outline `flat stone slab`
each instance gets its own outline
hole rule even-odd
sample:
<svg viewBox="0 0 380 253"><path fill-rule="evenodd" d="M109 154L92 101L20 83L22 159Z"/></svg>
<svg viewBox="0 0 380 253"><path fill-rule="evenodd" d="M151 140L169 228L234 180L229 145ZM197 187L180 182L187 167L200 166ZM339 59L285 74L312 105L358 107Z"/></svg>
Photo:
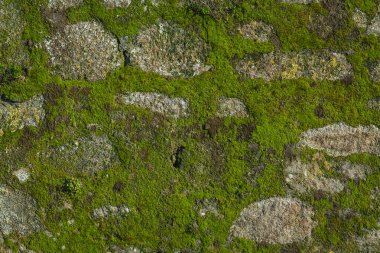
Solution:
<svg viewBox="0 0 380 253"><path fill-rule="evenodd" d="M48 7L50 9L62 11L69 8L74 7L76 7L82 4L83 2L83 0L49 0Z"/></svg>
<svg viewBox="0 0 380 253"><path fill-rule="evenodd" d="M39 95L34 97L28 101L24 102L16 102L0 101L0 136L4 134L4 131L10 130L8 131L14 132L23 128L29 126L37 127L42 120L44 119L45 115L45 111L43 107L44 101L43 96Z"/></svg>
<svg viewBox="0 0 380 253"><path fill-rule="evenodd" d="M331 194L339 193L344 189L344 185L337 179L330 178L326 178L320 168L318 163L314 161L309 163L301 161L300 159L296 159L286 166L285 170L286 176L286 181L290 188L300 193L307 193L311 191L319 191Z"/></svg>
<svg viewBox="0 0 380 253"><path fill-rule="evenodd" d="M377 127L373 125L353 127L347 125L343 123L340 123L331 125L316 129L311 129L301 134L299 145L301 147L307 147L313 149L325 151L328 155L335 157L342 156L347 156L353 154L366 153L378 156L380 156L380 131Z"/></svg>
<svg viewBox="0 0 380 253"><path fill-rule="evenodd" d="M249 117L246 106L245 105L242 101L236 98L228 98L224 97L219 100L219 106L218 110L216 114L217 117L239 117L244 118Z"/></svg>
<svg viewBox="0 0 380 253"><path fill-rule="evenodd" d="M50 56L49 61L55 74L61 75L65 79L85 79L90 81L94 81L104 79L106 75L123 64L123 56L118 47L118 41L113 35L105 30L99 23L93 21L91 22L82 22L75 24L66 26L55 34L48 40L44 41L44 47Z"/></svg>
<svg viewBox="0 0 380 253"><path fill-rule="evenodd" d="M204 63L208 54L209 48L206 43L192 32L186 30L176 24L170 24L166 22L143 28L136 37L131 40L127 38L122 39L122 47L128 55L127 60L131 64L139 67L145 71L154 72L167 77L184 77L186 78L195 76L207 71L211 68Z"/></svg>
<svg viewBox="0 0 380 253"><path fill-rule="evenodd" d="M259 42L269 42L272 36L273 38L274 34L274 30L272 26L265 23L261 21L252 21L246 24L245 24L238 28L239 33L244 37L251 40Z"/></svg>
<svg viewBox="0 0 380 253"><path fill-rule="evenodd" d="M182 98L177 98L179 97L172 98L164 94L156 93L132 92L134 93L123 94L118 96L117 99L118 102L125 105L133 105L142 107L153 111L159 113L175 118L184 117L188 116L188 104L186 100Z"/></svg>
<svg viewBox="0 0 380 253"><path fill-rule="evenodd" d="M250 240L260 243L277 244L285 244L303 241L305 239L311 236L312 230L316 224L313 220L314 213L312 209L296 198L288 198L275 197L256 202L243 209L239 217L234 223L230 230L230 231L233 236Z"/></svg>
<svg viewBox="0 0 380 253"><path fill-rule="evenodd" d="M36 204L35 200L21 192L14 190L4 186L0 186L0 232L5 235L16 233L20 235L29 235L42 229L41 225L36 214L37 213Z"/></svg>
<svg viewBox="0 0 380 253"><path fill-rule="evenodd" d="M340 53L322 52L314 52L307 51L299 53L289 53L275 52L264 54L256 60L251 57L247 57L236 64L236 69L238 73L244 77L252 79L263 79L267 81L286 79L310 78L316 80L327 80L331 81L342 80L352 75L353 73L352 67L344 55Z"/></svg>

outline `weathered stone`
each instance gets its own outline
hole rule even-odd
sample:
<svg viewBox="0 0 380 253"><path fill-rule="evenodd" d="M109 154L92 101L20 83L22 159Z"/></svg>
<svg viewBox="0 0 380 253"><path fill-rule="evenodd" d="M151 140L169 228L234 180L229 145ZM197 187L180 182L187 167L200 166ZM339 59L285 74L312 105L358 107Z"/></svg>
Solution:
<svg viewBox="0 0 380 253"><path fill-rule="evenodd" d="M369 70L371 79L374 82L380 82L380 63L378 62L375 63L371 65Z"/></svg>
<svg viewBox="0 0 380 253"><path fill-rule="evenodd" d="M0 186L0 232L5 235L8 235L12 233L16 233L22 235L28 235L34 232L36 232L42 229L42 227L37 217L36 212L37 212L35 200L29 196L15 190L12 190L4 186Z"/></svg>
<svg viewBox="0 0 380 253"><path fill-rule="evenodd" d="M13 175L21 182L19 183L23 183L25 182L29 179L30 175L29 171L25 169L20 169L18 170L13 172Z"/></svg>
<svg viewBox="0 0 380 253"><path fill-rule="evenodd" d="M219 108L216 114L216 116L221 117L249 117L246 107L242 101L236 98L224 98L224 97L220 99L219 104Z"/></svg>
<svg viewBox="0 0 380 253"><path fill-rule="evenodd" d="M67 9L71 7L76 7L82 4L83 2L83 0L49 0L48 7L50 9L59 10L61 11Z"/></svg>
<svg viewBox="0 0 380 253"><path fill-rule="evenodd" d="M261 42L269 42L272 36L274 36L274 30L272 26L265 23L261 21L251 21L251 22L244 25L238 28L238 30L242 36L243 36L254 41Z"/></svg>
<svg viewBox="0 0 380 253"><path fill-rule="evenodd" d="M361 180L365 179L367 175L370 171L370 168L367 166L361 164L357 164L349 162L350 161L344 161L340 166L340 172L345 176L350 179L357 180Z"/></svg>
<svg viewBox="0 0 380 253"><path fill-rule="evenodd" d="M341 156L346 156L358 153L367 153L380 156L380 131L375 125L359 126L355 128L342 123L338 123L321 128L309 130L300 135L299 147L307 147L313 149L325 151L328 155L336 157Z"/></svg>
<svg viewBox="0 0 380 253"><path fill-rule="evenodd" d="M117 101L122 104L129 105L134 105L149 109L155 112L163 114L175 118L184 117L188 116L188 104L186 100L182 98L172 98L168 96L162 94L156 93L151 93L136 92L117 96Z"/></svg>
<svg viewBox="0 0 380 253"><path fill-rule="evenodd" d="M354 22L358 28L366 29L367 27L367 17L365 13L358 9L356 9L353 11L352 18Z"/></svg>
<svg viewBox="0 0 380 253"><path fill-rule="evenodd" d="M44 47L47 51L50 57L50 63L53 68L53 72L60 75L65 79L85 79L93 81L105 78L107 74L123 64L123 57L121 52L119 52L117 39L96 22L82 22L66 26L61 30L56 32L53 37L44 42Z"/></svg>
<svg viewBox="0 0 380 253"><path fill-rule="evenodd" d="M274 52L262 55L259 59L252 59L248 57L238 62L235 69L243 76L252 79L261 78L268 81L283 79L297 79L302 77L317 80L328 80L332 81L344 79L352 75L352 67L343 54L337 53L330 53L326 51L317 53L315 52L306 51L301 53L288 53Z"/></svg>
<svg viewBox="0 0 380 253"><path fill-rule="evenodd" d="M99 136L94 134L90 136L81 138L57 148L50 147L46 152L42 153L42 160L46 161L59 168L68 171L78 171L86 173L94 173L98 171L108 169L114 163L117 161L117 156L110 140L104 135Z"/></svg>
<svg viewBox="0 0 380 253"><path fill-rule="evenodd" d="M109 8L115 8L117 7L126 8L131 4L131 0L103 0L104 4Z"/></svg>
<svg viewBox="0 0 380 253"><path fill-rule="evenodd" d="M368 233L364 236L360 238L357 238L356 241L358 245L360 252L374 253L379 252L380 252L380 230L371 230L366 232Z"/></svg>
<svg viewBox="0 0 380 253"><path fill-rule="evenodd" d="M0 1L0 68L2 64L7 65L13 65L26 66L28 63L28 54L23 42L22 36L26 23L22 18L22 14L16 6L16 2L8 1Z"/></svg>
<svg viewBox="0 0 380 253"><path fill-rule="evenodd" d="M341 192L344 188L343 184L339 180L335 179L329 178L324 177L319 165L317 161L313 161L309 163L301 161L300 159L297 159L288 164L285 170L286 174L286 181L289 186L294 190L301 193L306 193L312 191L318 191L325 192L331 194L337 193Z"/></svg>
<svg viewBox="0 0 380 253"><path fill-rule="evenodd" d="M367 106L369 109L376 110L380 111L380 97L379 97L372 99L367 102Z"/></svg>
<svg viewBox="0 0 380 253"><path fill-rule="evenodd" d="M107 205L99 208L95 209L91 212L91 215L93 219L105 219L109 218L113 216L121 216L125 215L130 212L130 209L126 206L128 205L115 206Z"/></svg>
<svg viewBox="0 0 380 253"><path fill-rule="evenodd" d="M294 198L285 198L275 197L251 204L241 212L240 216L234 223L230 230L231 234L236 237L252 240L260 243L279 244L286 244L301 241L311 236L312 229L313 229L316 223L313 221L314 211L299 200Z"/></svg>
<svg viewBox="0 0 380 253"><path fill-rule="evenodd" d="M232 14L234 9L240 1L241 0L206 0L208 1L200 0L183 0L186 5L186 6L193 10L196 13L204 15L209 15L215 19L221 20L226 19L227 19L230 14Z"/></svg>
<svg viewBox="0 0 380 253"><path fill-rule="evenodd" d="M118 246L114 245L112 245L109 247L111 252L114 253L141 253L145 252L136 247L132 246L126 248L122 248Z"/></svg>
<svg viewBox="0 0 380 253"><path fill-rule="evenodd" d="M367 30L367 34L372 35L376 35L376 36L380 35L380 13L373 18L368 26Z"/></svg>
<svg viewBox="0 0 380 253"><path fill-rule="evenodd" d="M13 102L0 101L0 136L7 130L14 132L23 128L29 126L37 127L40 122L44 119L45 115L45 110L43 109L44 99L42 96L34 96L31 100L24 102L19 103Z"/></svg>
<svg viewBox="0 0 380 253"><path fill-rule="evenodd" d="M320 2L320 0L280 0L281 2L295 4L307 4L316 3Z"/></svg>
<svg viewBox="0 0 380 253"><path fill-rule="evenodd" d="M205 42L193 33L182 28L175 24L161 23L160 24L145 28L141 30L137 37L131 40L124 38L122 47L127 51L128 61L133 65L139 66L142 70L147 71L155 72L161 75L169 77L190 77L198 75L210 69L210 66L204 65L208 52L208 47Z"/></svg>
<svg viewBox="0 0 380 253"><path fill-rule="evenodd" d="M218 208L218 201L215 199L203 199L199 201L198 201L197 205L199 208L199 212L198 212L201 217L205 217L211 214L212 215L216 216L214 217L222 218L223 216L219 213Z"/></svg>

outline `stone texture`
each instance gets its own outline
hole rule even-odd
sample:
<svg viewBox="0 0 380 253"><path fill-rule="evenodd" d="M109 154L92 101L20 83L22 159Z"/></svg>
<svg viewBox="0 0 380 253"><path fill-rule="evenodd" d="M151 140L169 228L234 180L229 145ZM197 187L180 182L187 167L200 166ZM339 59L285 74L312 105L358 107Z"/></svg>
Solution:
<svg viewBox="0 0 380 253"><path fill-rule="evenodd" d="M337 53L331 53L326 51L318 52L305 51L300 53L288 53L274 52L262 55L259 59L254 59L251 57L247 57L236 64L236 69L243 77L254 79L261 78L268 81L283 79L297 79L302 77L317 80L328 80L332 81L344 79L352 75L352 67L343 54Z"/></svg>
<svg viewBox="0 0 380 253"><path fill-rule="evenodd" d="M356 241L358 245L360 252L373 253L380 252L380 230L371 230L366 232L368 233L364 236L360 238L357 238Z"/></svg>
<svg viewBox="0 0 380 253"><path fill-rule="evenodd" d="M346 177L353 180L364 180L369 172L370 172L370 168L367 166L360 164L352 163L348 161L345 161L341 163L339 171Z"/></svg>
<svg viewBox="0 0 380 253"><path fill-rule="evenodd" d="M301 241L311 236L312 229L313 229L316 223L313 221L314 211L299 200L294 198L285 198L275 197L251 204L242 211L239 218L234 223L230 230L231 234L236 237L252 240L259 243L280 244L286 244Z"/></svg>
<svg viewBox="0 0 380 253"><path fill-rule="evenodd" d="M29 58L27 51L24 45L25 43L22 38L22 36L26 23L22 18L22 14L16 6L16 4L11 1L0 1L0 67L2 64L7 65L12 65L27 66Z"/></svg>
<svg viewBox="0 0 380 253"><path fill-rule="evenodd" d="M65 26L62 30L57 31L51 39L44 41L44 47L50 56L49 60L55 74L61 75L65 79L85 79L93 81L105 78L107 74L123 64L123 54L119 52L117 39L96 22L81 22L79 23Z"/></svg>
<svg viewBox="0 0 380 253"><path fill-rule="evenodd" d="M29 126L37 127L40 122L44 119L45 115L45 111L43 107L44 102L44 98L41 96L36 96L28 101L24 102L14 102L0 101L0 136L7 130L14 132L23 128Z"/></svg>
<svg viewBox="0 0 380 253"><path fill-rule="evenodd" d="M121 47L125 50L128 57L127 61L134 65L139 66L142 70L147 71L154 72L167 77L190 77L198 75L210 69L210 66L204 65L208 52L208 47L205 42L193 33L182 28L175 24L163 23L143 28L136 37L131 40L127 38L123 38Z"/></svg>
<svg viewBox="0 0 380 253"><path fill-rule="evenodd" d="M373 66L370 66L369 70L371 79L373 82L380 82L380 63L378 62L375 63L371 65Z"/></svg>
<svg viewBox="0 0 380 253"><path fill-rule="evenodd" d="M361 126L361 125L355 128L342 123L330 125L321 128L309 130L300 135L299 147L307 147L313 149L325 151L328 155L336 157L341 156L346 156L359 153L366 153L380 156L380 131L375 125Z"/></svg>
<svg viewBox="0 0 380 253"><path fill-rule="evenodd" d="M48 162L58 168L68 171L81 172L93 174L101 170L107 169L117 161L117 156L110 140L104 135L93 135L81 138L57 148L51 147L41 154L41 159L46 162Z"/></svg>
<svg viewBox="0 0 380 253"><path fill-rule="evenodd" d="M18 179L20 183L24 183L29 179L30 175L29 171L25 169L20 169L18 170L13 172L13 175Z"/></svg>
<svg viewBox="0 0 380 253"><path fill-rule="evenodd" d="M372 35L376 35L376 36L380 35L380 13L373 18L368 26L367 30L367 34Z"/></svg>
<svg viewBox="0 0 380 253"><path fill-rule="evenodd" d="M50 9L59 10L61 11L67 9L71 7L76 7L82 4L83 2L83 0L49 0L48 7Z"/></svg>
<svg viewBox="0 0 380 253"><path fill-rule="evenodd" d="M369 109L376 110L380 111L380 97L379 97L372 99L367 102L367 106Z"/></svg>
<svg viewBox="0 0 380 253"><path fill-rule="evenodd" d="M167 116L170 116L174 118L184 117L188 116L188 104L186 100L182 98L172 98L163 94L155 93L134 92L132 93L125 94L117 96L117 101L122 104L129 105L134 105L149 109L155 112L163 114Z"/></svg>
<svg viewBox="0 0 380 253"><path fill-rule="evenodd" d="M274 31L273 27L261 21L252 21L249 23L245 24L242 26L238 28L238 30L243 37L259 42L269 42L272 36L274 36Z"/></svg>
<svg viewBox="0 0 380 253"><path fill-rule="evenodd" d="M221 117L240 117L244 118L245 117L249 117L245 104L240 100L236 98L228 98L222 97L219 102L219 107L216 116Z"/></svg>
<svg viewBox="0 0 380 253"><path fill-rule="evenodd" d="M131 0L103 0L104 4L109 8L114 8L118 7L122 8L126 8L131 4Z"/></svg>
<svg viewBox="0 0 380 253"><path fill-rule="evenodd" d="M368 28L367 27L367 21L368 23L367 17L365 13L358 9L356 9L353 11L352 18L357 27L364 29Z"/></svg>
<svg viewBox="0 0 380 253"><path fill-rule="evenodd" d="M126 206L128 205L115 206L108 205L95 209L91 212L91 217L96 220L99 219L105 219L109 218L113 216L121 216L125 215L130 212L130 209Z"/></svg>
<svg viewBox="0 0 380 253"><path fill-rule="evenodd" d="M5 235L8 235L12 233L16 233L20 235L28 235L34 232L36 232L42 229L42 227L38 220L36 213L37 212L35 200L28 196L20 192L9 188L4 186L0 186L0 232Z"/></svg>
<svg viewBox="0 0 380 253"><path fill-rule="evenodd" d="M339 180L325 177L317 161L313 161L309 163L297 159L288 164L285 170L286 176L286 181L290 188L300 193L306 193L312 191L319 191L331 194L337 193L341 192L344 188L343 184Z"/></svg>

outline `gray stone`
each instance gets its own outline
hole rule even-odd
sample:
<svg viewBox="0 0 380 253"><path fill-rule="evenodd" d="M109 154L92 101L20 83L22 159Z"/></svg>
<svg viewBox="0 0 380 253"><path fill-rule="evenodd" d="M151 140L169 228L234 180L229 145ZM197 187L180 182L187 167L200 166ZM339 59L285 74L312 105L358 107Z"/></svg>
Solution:
<svg viewBox="0 0 380 253"><path fill-rule="evenodd" d="M59 10L61 11L67 9L71 7L76 7L82 4L83 2L83 0L49 0L48 7L50 9Z"/></svg>
<svg viewBox="0 0 380 253"><path fill-rule="evenodd" d="M367 27L367 17L365 13L358 9L356 9L353 11L352 18L354 22L358 28L366 29Z"/></svg>
<svg viewBox="0 0 380 253"><path fill-rule="evenodd" d="M110 140L104 135L94 135L96 134L90 136L81 138L57 148L55 147L51 147L41 154L41 159L45 162L47 162L58 168L68 171L88 173L92 174L98 171L107 169L113 165L118 159L115 151Z"/></svg>
<svg viewBox="0 0 380 253"><path fill-rule="evenodd" d="M288 164L285 170L286 176L286 181L290 188L300 193L306 193L312 191L321 191L326 193L333 194L341 192L344 188L344 186L339 180L325 177L317 161L313 161L309 163L301 161L300 159L297 159Z"/></svg>
<svg viewBox="0 0 380 253"><path fill-rule="evenodd" d="M249 117L245 104L240 100L236 98L228 98L222 97L219 102L219 107L216 116L221 117L243 117L241 118Z"/></svg>
<svg viewBox="0 0 380 253"><path fill-rule="evenodd" d="M313 149L325 151L328 155L335 157L342 156L347 156L353 154L366 153L378 156L380 156L380 131L375 125L362 126L360 125L355 128L342 123L336 123L338 124L329 125L321 128L309 130L301 134L300 139L301 139L298 145L301 147L307 147Z"/></svg>
<svg viewBox="0 0 380 253"><path fill-rule="evenodd" d="M236 70L243 76L247 78L256 79L260 78L266 81L285 79L297 79L302 77L317 80L331 80L329 81L341 80L351 76L353 72L352 67L343 54L339 53L333 53L325 51L317 52L306 51L299 53L287 53L275 52L264 54L258 59L247 57L236 64Z"/></svg>
<svg viewBox="0 0 380 253"><path fill-rule="evenodd" d="M369 70L371 79L373 82L380 82L380 63L378 62L374 63L372 66L371 65Z"/></svg>
<svg viewBox="0 0 380 253"><path fill-rule="evenodd" d="M230 230L230 231L233 236L250 240L260 243L277 244L285 244L303 241L305 239L310 237L312 230L316 224L313 220L314 211L299 200L294 198L288 198L274 197L269 199L264 200L254 203L243 209L239 217L234 223Z"/></svg>
<svg viewBox="0 0 380 253"><path fill-rule="evenodd" d="M105 219L109 218L113 216L121 216L125 215L131 211L128 207L127 205L115 206L107 205L96 209L92 210L91 215L92 218L96 220L101 219Z"/></svg>
<svg viewBox="0 0 380 253"><path fill-rule="evenodd" d="M210 69L210 66L204 65L208 52L208 47L205 42L193 33L182 28L175 24L162 23L149 27L143 28L137 36L131 40L123 40L129 42L123 46L127 52L130 64L138 66L143 70L157 73L167 77L190 77L198 75Z"/></svg>
<svg viewBox="0 0 380 253"><path fill-rule="evenodd" d="M373 18L368 26L367 30L367 34L372 35L378 36L380 33L380 13Z"/></svg>
<svg viewBox="0 0 380 253"><path fill-rule="evenodd" d="M117 101L122 104L129 105L134 105L149 109L155 112L163 114L175 118L184 117L188 116L188 104L186 100L182 98L177 98L179 97L172 98L163 94L155 93L133 92L134 93L129 93L117 96Z"/></svg>
<svg viewBox="0 0 380 253"><path fill-rule="evenodd" d="M372 99L367 102L367 106L369 109L376 110L380 111L380 97L379 97Z"/></svg>
<svg viewBox="0 0 380 253"><path fill-rule="evenodd" d="M380 230L369 230L365 236L361 237L356 239L356 241L360 250L360 252L373 253L380 252Z"/></svg>
<svg viewBox="0 0 380 253"><path fill-rule="evenodd" d="M36 203L34 199L27 195L15 190L11 190L11 189L4 186L0 186L0 232L5 235L8 235L12 233L16 233L20 235L28 235L34 232L40 231L42 228L42 226L38 220L37 213Z"/></svg>
<svg viewBox="0 0 380 253"><path fill-rule="evenodd" d="M45 110L43 109L44 99L42 96L36 96L28 101L24 102L12 102L0 101L0 136L7 130L14 132L28 126L37 127L42 120L44 119L45 115Z"/></svg>
<svg viewBox="0 0 380 253"><path fill-rule="evenodd" d="M92 81L103 79L111 72L123 64L123 55L118 49L118 43L116 38L108 32L97 22L81 22L79 23L65 26L62 30L57 31L50 40L45 40L44 47L50 56L49 60L55 74L61 75L65 79L85 79Z"/></svg>
<svg viewBox="0 0 380 253"><path fill-rule="evenodd" d="M367 166L361 164L357 164L349 162L350 161L345 161L340 165L340 169L339 171L346 177L353 180L364 180L369 172L370 172L370 168Z"/></svg>
<svg viewBox="0 0 380 253"><path fill-rule="evenodd" d="M111 252L114 253L142 253L145 252L136 247L132 246L125 248L120 247L115 245L112 245L109 247Z"/></svg>
<svg viewBox="0 0 380 253"><path fill-rule="evenodd" d="M30 175L29 171L25 169L20 169L18 170L13 172L13 175L18 179L20 183L24 183L29 179Z"/></svg>
<svg viewBox="0 0 380 253"><path fill-rule="evenodd" d="M274 36L274 30L272 26L265 23L261 21L252 21L249 23L245 24L242 26L238 28L238 30L243 37L259 42L269 42L272 36Z"/></svg>
<svg viewBox="0 0 380 253"><path fill-rule="evenodd" d="M22 38L24 30L26 24L22 17L22 13L20 11L16 6L16 2L8 1L0 1L0 65L15 65L24 66L28 65L29 58L28 55L27 50L24 45L26 45Z"/></svg>
<svg viewBox="0 0 380 253"><path fill-rule="evenodd" d="M109 8L115 8L117 7L122 8L126 8L131 4L131 0L103 0L104 4Z"/></svg>

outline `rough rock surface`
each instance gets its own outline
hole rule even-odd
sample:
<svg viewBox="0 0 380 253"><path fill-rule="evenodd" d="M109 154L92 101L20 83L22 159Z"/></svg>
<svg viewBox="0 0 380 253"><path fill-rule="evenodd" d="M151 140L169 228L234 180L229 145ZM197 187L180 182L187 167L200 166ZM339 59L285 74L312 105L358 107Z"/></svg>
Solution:
<svg viewBox="0 0 380 253"><path fill-rule="evenodd" d="M0 186L0 232L5 235L8 235L12 233L16 233L22 235L28 235L34 232L39 231L42 227L38 220L36 213L37 212L35 200L28 196L18 191L12 190L4 186Z"/></svg>
<svg viewBox="0 0 380 253"><path fill-rule="evenodd" d="M337 53L330 53L326 51L318 52L305 51L300 53L288 53L274 52L262 55L259 59L254 59L247 57L236 64L236 69L242 76L253 79L261 78L267 81L282 79L297 79L302 77L309 78L316 80L328 80L332 81L344 79L352 75L352 67L343 54Z"/></svg>
<svg viewBox="0 0 380 253"><path fill-rule="evenodd" d="M28 55L22 39L22 35L25 27L25 22L22 18L21 12L16 8L16 4L11 1L0 1L0 64L12 65L13 64L22 66L27 64L28 60Z"/></svg>
<svg viewBox="0 0 380 253"><path fill-rule="evenodd" d="M110 8L114 8L119 7L124 8L128 7L131 3L131 0L103 0L104 4L108 7Z"/></svg>
<svg viewBox="0 0 380 253"><path fill-rule="evenodd" d="M360 250L360 252L364 252L373 253L380 252L380 230L369 230L366 235L356 240Z"/></svg>
<svg viewBox="0 0 380 253"><path fill-rule="evenodd" d="M219 102L219 107L216 116L221 117L249 117L245 104L240 100L236 98L223 98L225 97L221 98Z"/></svg>
<svg viewBox="0 0 380 253"><path fill-rule="evenodd" d="M274 36L274 30L272 26L265 23L261 21L252 21L249 23L245 24L242 26L238 28L238 30L243 37L259 42L269 42L272 36Z"/></svg>
<svg viewBox="0 0 380 253"><path fill-rule="evenodd" d="M49 0L48 7L50 9L59 10L61 11L67 9L71 7L76 7L83 3L83 0Z"/></svg>
<svg viewBox="0 0 380 253"><path fill-rule="evenodd" d="M188 104L186 100L182 98L172 98L163 94L155 93L134 92L132 93L125 94L117 96L117 101L122 104L129 105L134 105L149 109L156 112L175 118L184 117L188 116Z"/></svg>
<svg viewBox="0 0 380 253"><path fill-rule="evenodd" d="M116 38L104 29L101 25L96 22L81 22L79 23L65 26L62 30L57 32L53 37L44 42L44 47L47 51L50 57L50 63L53 67L54 73L60 75L65 79L85 79L93 81L105 78L107 74L123 64L123 58L122 54L118 49L118 43Z"/></svg>
<svg viewBox="0 0 380 253"><path fill-rule="evenodd" d="M92 210L91 215L93 219L106 219L112 216L121 216L126 214L130 212L130 209L126 206L128 205L115 206L107 205L96 209Z"/></svg>
<svg viewBox="0 0 380 253"><path fill-rule="evenodd" d="M51 148L47 151L43 153L41 158L46 161L59 168L71 171L78 171L86 173L92 173L109 168L113 163L117 161L117 157L110 140L104 135L93 135L80 138L73 142L68 143L58 148Z"/></svg>
<svg viewBox="0 0 380 253"><path fill-rule="evenodd" d="M286 181L290 188L298 192L303 193L314 191L320 191L332 194L341 192L344 188L343 184L339 180L335 179L329 178L324 177L319 165L318 162L314 161L309 163L301 161L300 159L296 159L289 164L285 169L286 177Z"/></svg>
<svg viewBox="0 0 380 253"><path fill-rule="evenodd" d="M240 216L234 223L230 230L233 236L252 240L261 243L278 244L284 244L302 241L303 240L311 236L311 232L315 225L313 218L314 214L313 210L297 199L293 198L285 198L275 197L251 204L241 212Z"/></svg>
<svg viewBox="0 0 380 253"><path fill-rule="evenodd" d="M18 170L13 172L13 175L18 179L20 183L24 183L25 182L29 179L30 175L29 171L25 169L20 169Z"/></svg>
<svg viewBox="0 0 380 253"><path fill-rule="evenodd" d="M380 111L380 97L379 97L372 99L367 102L367 106L369 109L376 110Z"/></svg>
<svg viewBox="0 0 380 253"><path fill-rule="evenodd" d="M367 17L365 13L358 9L356 9L353 11L352 18L357 27L365 29L367 28Z"/></svg>
<svg viewBox="0 0 380 253"><path fill-rule="evenodd" d="M40 122L44 119L45 115L45 111L43 108L44 98L41 96L35 96L30 100L25 102L19 103L0 101L0 136L5 132L3 131L9 130L12 132L22 129L27 126L37 127Z"/></svg>
<svg viewBox="0 0 380 253"><path fill-rule="evenodd" d="M373 18L368 26L367 30L367 34L371 35L376 35L376 36L380 35L380 13Z"/></svg>
<svg viewBox="0 0 380 253"><path fill-rule="evenodd" d="M372 81L375 82L380 82L380 63L378 62L377 62L371 66L370 67L370 76Z"/></svg>
<svg viewBox="0 0 380 253"><path fill-rule="evenodd" d="M343 123L339 123L335 124L320 128L309 130L300 135L300 139L299 146L319 150L324 150L329 155L335 157L342 156L346 156L357 153L367 153L380 156L380 131L377 127L373 125L353 127L347 125Z"/></svg>
<svg viewBox="0 0 380 253"><path fill-rule="evenodd" d="M167 77L190 77L198 75L210 69L210 66L204 65L208 52L208 47L205 42L193 33L182 28L175 24L163 23L142 29L136 38L129 40L125 37L121 47L126 50L128 61L133 65L139 66L142 70L154 72Z"/></svg>
<svg viewBox="0 0 380 253"><path fill-rule="evenodd" d="M352 163L348 161L344 161L340 166L340 172L346 177L350 179L357 180L361 180L365 179L367 175L370 171L370 168L367 166L360 164Z"/></svg>

